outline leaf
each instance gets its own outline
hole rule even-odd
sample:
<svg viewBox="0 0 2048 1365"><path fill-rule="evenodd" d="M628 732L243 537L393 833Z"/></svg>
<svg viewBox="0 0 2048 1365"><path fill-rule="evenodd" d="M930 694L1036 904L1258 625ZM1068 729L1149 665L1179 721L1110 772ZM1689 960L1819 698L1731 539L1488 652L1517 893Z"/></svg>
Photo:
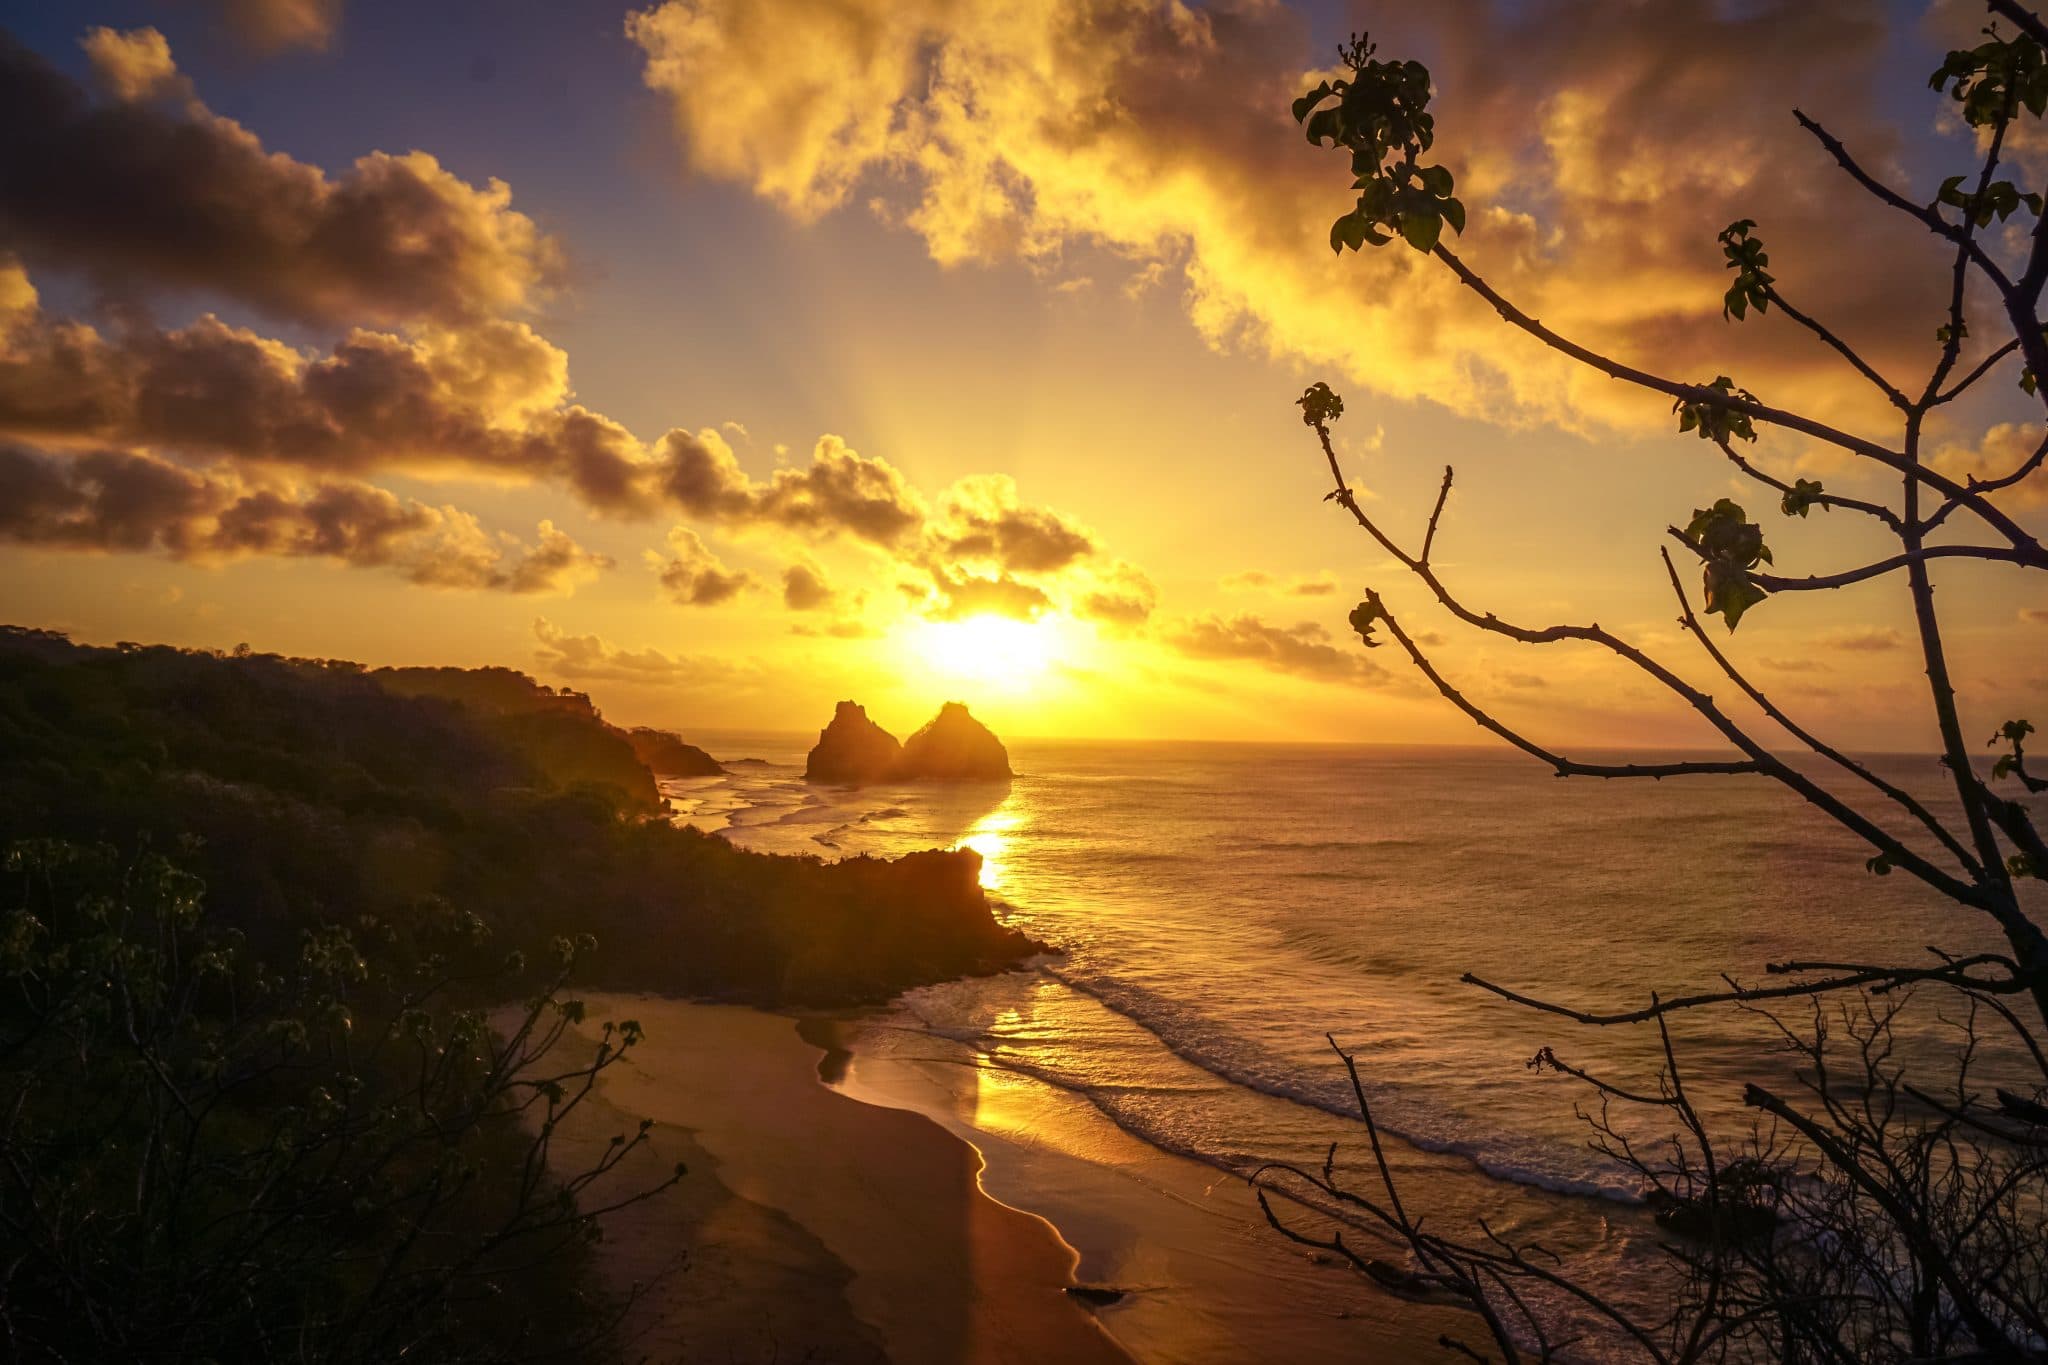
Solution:
<svg viewBox="0 0 2048 1365"><path fill-rule="evenodd" d="M1792 489L1785 492L1781 500L1781 510L1786 515L1796 515L1805 519L1811 506L1819 502L1823 495L1823 487L1820 482L1801 478L1797 478Z"/></svg>
<svg viewBox="0 0 2048 1365"><path fill-rule="evenodd" d="M1465 229L1466 219L1466 210L1462 202L1455 198L1445 198L1439 206L1444 220L1450 224L1453 229L1461 235Z"/></svg>
<svg viewBox="0 0 2048 1365"><path fill-rule="evenodd" d="M1402 234L1411 246L1420 251L1429 251L1435 248L1439 240L1442 227L1442 218L1434 212L1412 211L1402 215L1400 226Z"/></svg>
<svg viewBox="0 0 2048 1365"><path fill-rule="evenodd" d="M1382 642L1372 638L1375 624L1385 612L1375 596L1358 603L1349 614L1348 620L1351 627L1366 648L1377 648Z"/></svg>
<svg viewBox="0 0 2048 1365"><path fill-rule="evenodd" d="M1292 106L1293 115L1297 122L1303 122L1312 110L1332 93L1332 87L1328 81L1323 81L1315 88L1295 100Z"/></svg>

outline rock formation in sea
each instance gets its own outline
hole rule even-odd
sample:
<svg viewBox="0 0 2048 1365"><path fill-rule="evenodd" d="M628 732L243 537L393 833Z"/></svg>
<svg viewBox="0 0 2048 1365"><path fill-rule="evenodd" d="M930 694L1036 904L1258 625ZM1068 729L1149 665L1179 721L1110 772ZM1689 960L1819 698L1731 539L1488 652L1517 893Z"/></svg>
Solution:
<svg viewBox="0 0 2048 1365"><path fill-rule="evenodd" d="M640 761L657 776L713 776L722 774L726 769L706 751L684 742L676 733L645 727L636 727L627 731L626 735Z"/></svg>
<svg viewBox="0 0 2048 1365"><path fill-rule="evenodd" d="M935 718L905 741L896 774L899 781L980 782L1007 781L1013 777L1004 746L987 727L972 717L964 704L947 701Z"/></svg>
<svg viewBox="0 0 2048 1365"><path fill-rule="evenodd" d="M868 718L862 705L843 700L807 758L807 781L852 785L891 781L963 783L1008 781L1013 776L1004 746L988 728L973 718L962 703L946 702L936 717L903 744Z"/></svg>
<svg viewBox="0 0 2048 1365"><path fill-rule="evenodd" d="M832 722L821 731L819 740L808 755L805 774L806 781L854 785L887 780L893 775L903 749L895 737L870 720L862 706L850 700L838 702Z"/></svg>

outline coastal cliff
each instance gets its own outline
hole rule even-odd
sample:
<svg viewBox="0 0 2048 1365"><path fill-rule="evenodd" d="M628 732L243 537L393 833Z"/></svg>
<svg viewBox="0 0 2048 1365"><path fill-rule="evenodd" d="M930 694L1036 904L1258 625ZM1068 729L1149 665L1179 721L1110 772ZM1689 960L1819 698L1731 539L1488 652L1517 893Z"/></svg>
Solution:
<svg viewBox="0 0 2048 1365"><path fill-rule="evenodd" d="M972 783L1009 781L1013 775L1003 743L960 702L947 702L932 720L902 744L868 717L863 706L853 701L840 701L832 719L807 757L806 781L846 785L894 782Z"/></svg>

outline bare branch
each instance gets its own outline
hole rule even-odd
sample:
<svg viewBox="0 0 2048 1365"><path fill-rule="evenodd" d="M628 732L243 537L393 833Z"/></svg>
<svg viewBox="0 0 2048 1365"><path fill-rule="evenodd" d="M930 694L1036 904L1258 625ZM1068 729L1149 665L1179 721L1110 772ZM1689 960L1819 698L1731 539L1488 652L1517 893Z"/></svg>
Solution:
<svg viewBox="0 0 2048 1365"><path fill-rule="evenodd" d="M1446 501L1452 485L1453 477L1453 468L1446 464L1444 476L1435 504L1428 521L1420 558L1422 563L1427 564L1430 560L1432 546Z"/></svg>
<svg viewBox="0 0 2048 1365"><path fill-rule="evenodd" d="M1681 622L1719 667L1768 716L1802 743L1872 786L1917 819L1956 857L1960 865L1974 877L1981 873L1981 865L1921 802L1797 724L1736 668L1701 625L1682 588L1668 551L1659 551L1681 612Z"/></svg>
<svg viewBox="0 0 2048 1365"><path fill-rule="evenodd" d="M1919 982L1937 982L1992 994L2014 994L2027 990L2030 984L2017 974L1988 979L1968 976L1972 967L1996 965L2011 969L2011 960L1995 954L1978 954L1927 968L1865 967L1845 974L1771 987L1741 987L1658 1000L1638 1010L1607 1012L1584 1011L1516 992L1467 972L1460 980L1520 1005L1591 1026L1632 1025L1651 1021L1669 1014L1715 1005L1802 997L1875 986L1892 989ZM1783 964L1775 970L1800 971L1800 964Z"/></svg>
<svg viewBox="0 0 2048 1365"><path fill-rule="evenodd" d="M2048 551L2034 551L1992 546L1956 545L1936 545L1902 553L1853 569L1833 574L1793 577L1750 571L1747 576L1752 582L1772 593L1839 589L1886 575L1925 562L1938 559L1964 558L2014 564L2028 568L2048 568ZM1668 525L1666 533L1704 560L1705 552L1679 528Z"/></svg>
<svg viewBox="0 0 2048 1365"><path fill-rule="evenodd" d="M1895 531L1901 526L1898 516L1889 508L1883 505L1833 494L1823 493L1811 500L1827 507L1838 507L1864 513L1880 521ZM1795 493L1794 486L1758 468L1741 455L1728 440L1716 438L1715 444L1738 469L1757 481L1783 494Z"/></svg>
<svg viewBox="0 0 2048 1365"><path fill-rule="evenodd" d="M1807 329L1840 355L1854 368L1874 385L1896 407L1903 411L1911 406L1904 394L1822 323L1795 307L1773 285L1765 285L1765 295L1788 318Z"/></svg>

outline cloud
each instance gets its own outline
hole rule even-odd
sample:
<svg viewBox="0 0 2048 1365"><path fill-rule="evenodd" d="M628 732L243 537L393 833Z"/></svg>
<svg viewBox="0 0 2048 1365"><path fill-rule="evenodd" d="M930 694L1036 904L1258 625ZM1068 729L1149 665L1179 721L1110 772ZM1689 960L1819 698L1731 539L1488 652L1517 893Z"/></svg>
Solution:
<svg viewBox="0 0 2048 1365"><path fill-rule="evenodd" d="M2034 624L2048 625L2048 607L2028 607L2019 609L2019 618L2022 622Z"/></svg>
<svg viewBox="0 0 2048 1365"><path fill-rule="evenodd" d="M255 556L324 559L354 567L390 567L419 585L532 593L567 592L610 564L544 520L531 548L509 535L489 535L468 512L407 500L365 483L327 481L304 487L251 485L229 470L195 470L155 457L117 451L90 451L66 457L0 443L0 540L46 548L158 554L184 561L219 563Z"/></svg>
<svg viewBox="0 0 2048 1365"><path fill-rule="evenodd" d="M278 316L319 323L476 320L533 308L558 287L566 271L562 246L511 205L510 187L495 179L476 187L452 175L428 152L368 153L339 176L266 148L252 132L206 108L175 68L163 37L152 28L119 33L96 28L83 41L101 99L10 36L0 35L0 168L0 239L32 261L83 270L108 291L127 293L190 288L217 292ZM258 9L319 11L323 6L271 4Z"/></svg>
<svg viewBox="0 0 2048 1365"><path fill-rule="evenodd" d="M97 84L110 99L123 103L155 101L185 102L197 98L192 84L177 71L167 40L153 27L121 32L104 27L91 28L81 41Z"/></svg>
<svg viewBox="0 0 2048 1365"><path fill-rule="evenodd" d="M1500 681L1507 687L1522 690L1536 690L1547 689L1550 685L1549 680L1539 675L1523 672L1505 672L1499 675Z"/></svg>
<svg viewBox="0 0 2048 1365"><path fill-rule="evenodd" d="M650 511L649 470L641 443L616 422L569 401L567 356L521 321L492 320L455 327L418 323L404 335L356 329L317 359L211 315L172 331L136 321L106 334L90 324L49 318L35 306L35 291L16 263L0 264L0 434L40 441L133 446L335 473L399 470L432 476L459 472L499 479L559 478L595 509L628 515Z"/></svg>
<svg viewBox="0 0 2048 1365"><path fill-rule="evenodd" d="M1185 655L1199 659L1249 661L1273 671L1322 680L1377 684L1388 679L1388 672L1360 654L1333 646L1328 630L1310 621L1290 627L1276 627L1253 615L1243 614L1228 618L1211 615L1188 620L1166 631L1165 641Z"/></svg>
<svg viewBox="0 0 2048 1365"><path fill-rule="evenodd" d="M1003 473L964 477L945 491L929 532L932 553L952 562L967 562L1014 572L1055 573L1094 553L1095 540L1078 525L1052 509L1020 505L1014 480Z"/></svg>
<svg viewBox="0 0 2048 1365"><path fill-rule="evenodd" d="M783 593L785 605L793 611L808 611L832 608L836 604L837 596L819 566L807 560L789 566L783 574Z"/></svg>
<svg viewBox="0 0 2048 1365"><path fill-rule="evenodd" d="M1949 442L1939 445L1928 462L1937 470L1959 481L2003 477L2023 465L2048 438L2035 424L1997 423L1986 429L1975 444ZM1993 495L1999 500L2032 507L2048 503L2048 476L2037 474Z"/></svg>
<svg viewBox="0 0 2048 1365"><path fill-rule="evenodd" d="M547 618L539 616L532 625L538 644L535 657L541 668L557 676L572 679L640 683L673 686L682 683L713 680L727 676L731 669L713 662L685 659L651 648L635 650L618 647L596 634L574 634L564 631Z"/></svg>
<svg viewBox="0 0 2048 1365"><path fill-rule="evenodd" d="M1157 606L1157 591L1149 578L1133 565L1120 561L1074 601L1073 609L1077 615L1123 629L1134 629L1147 621Z"/></svg>
<svg viewBox="0 0 2048 1365"><path fill-rule="evenodd" d="M861 456L836 435L821 436L806 467L775 469L763 483L752 480L741 468L729 444L715 429L692 432L678 428L664 435L654 449L658 485L677 507L699 518L721 523L770 525L823 537L844 534L886 549L900 550L923 524L926 512L923 500L887 460Z"/></svg>
<svg viewBox="0 0 2048 1365"><path fill-rule="evenodd" d="M1167 0L1054 0L1025 8L960 5L944 0L819 0L770 8L743 0L669 0L627 19L648 86L666 98L685 157L697 171L741 183L801 221L862 201L920 236L936 261L1053 260L1068 247L1101 246L1130 258L1147 284L1165 267L1181 274L1189 319L1209 341L1339 370L1351 383L1504 421L1664 420L1667 414L1506 329L1433 262L1404 248L1334 258L1324 239L1331 219L1348 207L1343 159L1305 144L1286 107L1311 82L1308 20L1281 4L1236 0L1198 7ZM1737 330L1720 319L1724 273L1713 235L1736 217L1759 216L1784 286L1884 366L1924 351L1924 317L1939 312L1942 281L1919 230L1863 199L1788 116L1795 95L1874 165L1891 165L1899 143L1871 96L1886 49L1885 16L1858 0L1670 1L1576 0L1525 7L1457 0L1374 14L1383 56L1425 55L1435 76L1438 152L1455 171L1473 218L1459 250L1532 316L1630 360L1684 376L1771 374L1774 397L1811 382L1822 405L1878 411L1832 354L1773 317Z"/></svg>
<svg viewBox="0 0 2048 1365"><path fill-rule="evenodd" d="M753 577L747 572L730 570L692 529L677 525L666 536L672 555L665 562L659 553L648 552L649 563L659 570L660 583L677 605L712 606L730 601L754 585Z"/></svg>
<svg viewBox="0 0 2048 1365"><path fill-rule="evenodd" d="M790 628L793 634L809 637L823 637L846 640L859 640L880 638L885 632L861 620L849 618L833 622L821 628L801 623Z"/></svg>
<svg viewBox="0 0 2048 1365"><path fill-rule="evenodd" d="M936 601L926 612L935 619L954 620L985 614L1006 616L1021 620L1031 620L1051 606L1051 600L1041 588L1004 574L989 578L967 574L953 575L940 568L933 573Z"/></svg>
<svg viewBox="0 0 2048 1365"><path fill-rule="evenodd" d="M1312 597L1328 596L1337 592L1339 585L1334 576L1326 572L1310 575L1296 575L1284 580L1264 571L1252 570L1229 575L1218 581L1225 591L1266 592L1289 596Z"/></svg>
<svg viewBox="0 0 2048 1365"><path fill-rule="evenodd" d="M1902 649L1906 639L1898 629L1890 627L1844 627L1822 632L1815 641L1824 647L1855 652L1881 652Z"/></svg>
<svg viewBox="0 0 2048 1365"><path fill-rule="evenodd" d="M270 55L292 48L326 50L341 20L342 0L216 0L224 22L240 44L260 55Z"/></svg>

